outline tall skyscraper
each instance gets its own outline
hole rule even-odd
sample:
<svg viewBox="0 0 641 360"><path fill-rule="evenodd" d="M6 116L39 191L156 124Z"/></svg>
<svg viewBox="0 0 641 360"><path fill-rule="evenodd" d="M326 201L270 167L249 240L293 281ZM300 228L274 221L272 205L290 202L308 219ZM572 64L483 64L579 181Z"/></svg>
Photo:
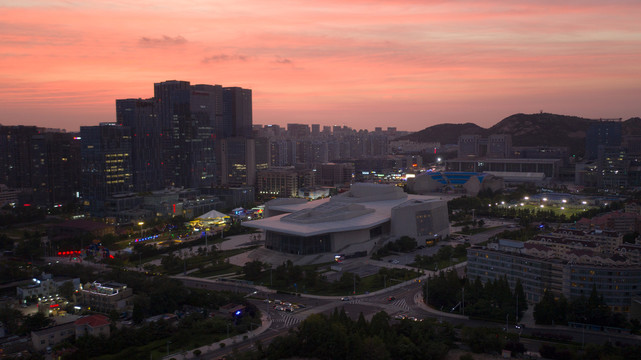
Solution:
<svg viewBox="0 0 641 360"><path fill-rule="evenodd" d="M131 156L132 170L134 189L137 192L147 192L162 189L164 185L162 174L162 163L163 161L161 147L161 128L160 119L157 115L155 109L155 104L153 99L123 99L121 100L116 100L116 116L118 124L127 127L131 130L131 143L132 149Z"/></svg>
<svg viewBox="0 0 641 360"><path fill-rule="evenodd" d="M0 157L0 183L4 184L11 188L29 188L31 184L31 159L30 155L31 141L32 137L40 133L42 129L31 126L0 126Z"/></svg>
<svg viewBox="0 0 641 360"><path fill-rule="evenodd" d="M602 120L596 121L588 128L586 136L586 145L585 158L588 160L593 160L598 158L599 146L616 147L621 146L622 136L622 124L619 118L618 120Z"/></svg>
<svg viewBox="0 0 641 360"><path fill-rule="evenodd" d="M102 123L98 126L84 126L80 127L81 145L81 195L85 208L93 214L99 216L105 216L106 202L109 197L118 194L126 194L133 191L133 186L131 166L131 141L130 128L112 123Z"/></svg>
<svg viewBox="0 0 641 360"><path fill-rule="evenodd" d="M220 85L197 84L193 85L186 81L171 80L154 84L154 97L150 99L124 99L116 101L118 123L131 128L133 176L136 191L144 192L169 187L203 188L222 184L221 179L228 177L220 173L222 164L238 163L237 159L216 159L228 153L217 153L222 147L217 143L226 138L239 138L248 139L252 137L252 90L236 87L224 88ZM249 174L245 173L241 182L245 182Z"/></svg>
<svg viewBox="0 0 641 360"><path fill-rule="evenodd" d="M32 136L31 145L31 173L32 203L51 207L74 202L76 193L80 187L81 170L80 149L80 141L75 134L59 132L44 132L37 135Z"/></svg>
<svg viewBox="0 0 641 360"><path fill-rule="evenodd" d="M225 186L233 187L248 186L254 186L256 177L255 140L241 137L234 137L220 140L217 144L219 157L220 180L219 184Z"/></svg>
<svg viewBox="0 0 641 360"><path fill-rule="evenodd" d="M238 87L225 87L223 90L223 116L222 127L218 132L221 138L237 137L252 138L252 125L253 121L252 108L252 91L249 89L245 89Z"/></svg>
<svg viewBox="0 0 641 360"><path fill-rule="evenodd" d="M0 171L0 183L14 189L21 189L21 201L39 205L50 206L67 203L73 201L75 192L77 191L80 172L79 145L74 138L74 134L51 129L39 128L32 126L0 126Z"/></svg>
<svg viewBox="0 0 641 360"><path fill-rule="evenodd" d="M216 176L215 157L216 122L222 120L224 113L222 108L222 87L218 85L192 85L184 81L168 81L155 84L155 99L158 115L162 128L162 154L165 186L205 187L214 185Z"/></svg>

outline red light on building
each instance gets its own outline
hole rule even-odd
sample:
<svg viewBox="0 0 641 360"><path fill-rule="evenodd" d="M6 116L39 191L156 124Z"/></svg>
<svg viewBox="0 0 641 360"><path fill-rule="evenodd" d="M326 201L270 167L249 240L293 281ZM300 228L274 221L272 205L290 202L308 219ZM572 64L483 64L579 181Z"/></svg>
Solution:
<svg viewBox="0 0 641 360"><path fill-rule="evenodd" d="M173 213L176 213L176 206L177 205L173 204Z"/></svg>

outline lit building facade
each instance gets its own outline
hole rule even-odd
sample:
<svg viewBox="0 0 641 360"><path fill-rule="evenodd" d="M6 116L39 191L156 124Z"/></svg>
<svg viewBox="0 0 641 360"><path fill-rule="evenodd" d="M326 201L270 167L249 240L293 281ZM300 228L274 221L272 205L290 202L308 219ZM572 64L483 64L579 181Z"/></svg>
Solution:
<svg viewBox="0 0 641 360"><path fill-rule="evenodd" d="M98 126L84 126L80 128L81 144L81 158L82 180L81 195L84 207L95 216L105 216L105 203L108 198L116 194L130 193L134 190L131 163L131 140L129 128L112 123L103 123Z"/></svg>

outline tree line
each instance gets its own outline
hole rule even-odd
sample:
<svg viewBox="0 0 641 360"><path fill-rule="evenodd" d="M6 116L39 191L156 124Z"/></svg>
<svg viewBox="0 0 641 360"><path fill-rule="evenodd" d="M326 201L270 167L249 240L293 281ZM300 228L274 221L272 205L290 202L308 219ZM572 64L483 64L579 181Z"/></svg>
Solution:
<svg viewBox="0 0 641 360"><path fill-rule="evenodd" d="M545 292L540 302L535 305L533 314L537 324L567 324L571 322L601 326L616 327L622 328L630 326L623 314L619 313L613 313L610 308L605 302L603 296L598 294L596 287L594 285L591 292L588 297L583 296L570 300L566 299L562 294L557 296L550 292Z"/></svg>
<svg viewBox="0 0 641 360"><path fill-rule="evenodd" d="M430 277L423 286L424 297L428 305L443 311L460 312L472 317L501 321L511 317L515 321L521 318L523 314L528 308L526 297L521 283L518 279L513 289L509 285L507 278L503 277L484 283L478 278L471 282L465 277L459 277L455 271L440 272L437 276Z"/></svg>

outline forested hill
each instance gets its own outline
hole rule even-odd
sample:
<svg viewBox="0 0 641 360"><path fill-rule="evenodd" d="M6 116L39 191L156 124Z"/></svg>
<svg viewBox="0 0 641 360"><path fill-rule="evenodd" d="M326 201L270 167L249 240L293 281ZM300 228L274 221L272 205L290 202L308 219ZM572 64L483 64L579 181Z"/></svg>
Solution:
<svg viewBox="0 0 641 360"><path fill-rule="evenodd" d="M439 142L443 144L456 144L459 136L463 134L477 134L485 137L494 134L512 134L512 146L567 146L573 154L582 155L585 150L585 139L587 130L591 124L599 120L589 119L573 116L544 113L534 114L514 114L502 120L488 129L483 128L473 123L455 124L442 124L431 126L420 131L405 136L400 138L418 142ZM635 117L622 122L623 134L630 134L641 135L641 118Z"/></svg>

